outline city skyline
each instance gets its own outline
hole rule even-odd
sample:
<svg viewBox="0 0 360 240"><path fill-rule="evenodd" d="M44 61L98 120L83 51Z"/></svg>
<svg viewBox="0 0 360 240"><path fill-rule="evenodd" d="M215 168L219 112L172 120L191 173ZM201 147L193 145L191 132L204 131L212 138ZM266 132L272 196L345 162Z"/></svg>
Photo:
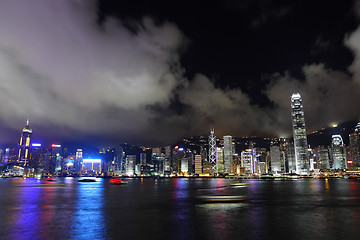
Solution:
<svg viewBox="0 0 360 240"><path fill-rule="evenodd" d="M22 2L4 0L1 4L0 15L0 79L2 90L0 97L0 145L18 141L18 129L22 127L24 119L30 118L33 129L40 141L69 142L85 142L96 145L128 142L138 145L159 146L174 142L181 138L208 134L209 125L215 124L217 135L291 137L290 107L287 100L292 93L299 92L303 98L309 132L340 122L359 120L360 107L355 103L360 96L358 68L359 64L359 14L358 1L339 3L335 1L294 1L290 3L263 0L256 4L249 1L238 3L234 1L191 3L158 1L152 4L140 0L129 3L119 3L115 1L80 1L68 0L59 2L35 0Z"/></svg>

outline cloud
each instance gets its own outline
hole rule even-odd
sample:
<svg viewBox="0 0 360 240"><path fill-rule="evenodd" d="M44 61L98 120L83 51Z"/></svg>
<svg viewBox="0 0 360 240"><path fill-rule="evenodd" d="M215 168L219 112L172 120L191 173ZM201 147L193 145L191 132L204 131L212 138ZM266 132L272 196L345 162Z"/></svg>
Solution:
<svg viewBox="0 0 360 240"><path fill-rule="evenodd" d="M346 38L345 43L354 53L355 59L348 73L327 68L325 64L308 64L303 67L304 79L295 79L289 72L272 74L269 78L270 83L264 87L264 93L274 105L270 107L261 107L252 102L252 96L237 88L218 88L212 79L200 73L192 79L185 79L180 61L180 52L186 47L188 40L175 24L168 22L157 23L150 17L145 17L139 21L132 20L132 26L135 31L131 31L125 27L126 23L110 17L100 26L97 24L95 2L83 0L44 1L40 0L24 1L3 0L0 4L0 124L0 142L16 142L27 117L29 117L34 131L34 138L41 136L48 140L71 141L91 141L98 144L128 142L133 143L159 146L172 143L185 136L208 134L210 124L215 123L216 134L220 136L229 134L239 136L256 134L290 136L291 132L290 109L290 95L298 91L303 97L307 127L313 129L323 127L325 122L356 119L360 111L360 107L353 104L359 97L359 29ZM14 131L11 136L9 129Z"/></svg>
<svg viewBox="0 0 360 240"><path fill-rule="evenodd" d="M360 110L360 106L355 104L360 96L359 85L353 80L349 74L339 71L327 68L324 64L311 64L303 67L304 80L299 80L292 77L288 73L282 74L276 74L272 76L272 80L265 91L268 97L275 105L274 111L278 112L278 117L277 121L280 127L289 125L290 107L290 97L292 93L299 92L302 96L306 121L308 130L316 130L327 126L332 122L340 122L350 120L358 119Z"/></svg>
<svg viewBox="0 0 360 240"><path fill-rule="evenodd" d="M64 132L50 132L46 135L71 135L71 130L97 135L120 134L140 133L147 125L147 119L152 117L146 110L147 105L169 103L172 92L177 86L177 71L173 69L178 63L178 49L183 48L186 41L185 37L174 24L167 22L157 24L150 18L145 18L139 23L135 34L124 27L120 21L111 18L101 27L96 24L95 2L74 0L62 1L49 0L15 1L5 0L0 3L0 93L0 112L4 128L18 129L29 116L32 124L43 128L68 129Z"/></svg>

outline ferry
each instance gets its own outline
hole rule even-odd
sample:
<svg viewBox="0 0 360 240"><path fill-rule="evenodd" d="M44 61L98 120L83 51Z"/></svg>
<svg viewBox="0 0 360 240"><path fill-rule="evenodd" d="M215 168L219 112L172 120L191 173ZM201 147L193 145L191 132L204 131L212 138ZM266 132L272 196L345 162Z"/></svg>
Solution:
<svg viewBox="0 0 360 240"><path fill-rule="evenodd" d="M81 179L77 182L96 182L96 180L94 179Z"/></svg>
<svg viewBox="0 0 360 240"><path fill-rule="evenodd" d="M121 185L126 184L129 182L119 179L121 178L111 178L109 182L114 185Z"/></svg>
<svg viewBox="0 0 360 240"><path fill-rule="evenodd" d="M245 201L245 197L244 196L228 195L203 195L197 197L197 200L202 203L237 203Z"/></svg>

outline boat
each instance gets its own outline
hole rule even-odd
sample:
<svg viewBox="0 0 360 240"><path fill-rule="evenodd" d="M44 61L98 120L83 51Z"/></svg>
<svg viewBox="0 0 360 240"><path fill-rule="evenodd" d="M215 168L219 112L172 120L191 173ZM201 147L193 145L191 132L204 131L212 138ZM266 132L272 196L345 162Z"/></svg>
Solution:
<svg viewBox="0 0 360 240"><path fill-rule="evenodd" d="M245 187L249 184L247 183L233 183L232 185L231 183L231 187L237 187L237 188L241 187Z"/></svg>
<svg viewBox="0 0 360 240"><path fill-rule="evenodd" d="M46 178L46 181L52 182L57 181L55 179L51 178Z"/></svg>
<svg viewBox="0 0 360 240"><path fill-rule="evenodd" d="M287 179L296 180L296 179L300 179L299 175L295 174L289 174L285 177L287 177Z"/></svg>
<svg viewBox="0 0 360 240"><path fill-rule="evenodd" d="M203 195L197 197L197 200L202 203L237 203L245 201L245 197L244 196L232 195Z"/></svg>
<svg viewBox="0 0 360 240"><path fill-rule="evenodd" d="M81 179L77 182L96 182L96 180L94 179Z"/></svg>
<svg viewBox="0 0 360 240"><path fill-rule="evenodd" d="M114 185L121 185L126 184L129 182L119 179L121 178L113 178L109 180L110 183Z"/></svg>

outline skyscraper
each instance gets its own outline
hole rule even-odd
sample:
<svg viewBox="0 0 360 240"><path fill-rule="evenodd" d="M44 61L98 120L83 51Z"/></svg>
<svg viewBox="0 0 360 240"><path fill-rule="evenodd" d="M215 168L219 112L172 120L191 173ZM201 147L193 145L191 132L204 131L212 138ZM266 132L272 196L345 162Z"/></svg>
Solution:
<svg viewBox="0 0 360 240"><path fill-rule="evenodd" d="M241 164L245 169L245 173L248 174L252 174L254 173L253 169L253 158L252 149L246 149L246 150L241 152Z"/></svg>
<svg viewBox="0 0 360 240"><path fill-rule="evenodd" d="M275 173L281 172L281 152L279 146L275 145L270 147L270 158L271 170L274 174Z"/></svg>
<svg viewBox="0 0 360 240"><path fill-rule="evenodd" d="M27 119L27 122L25 127L23 128L19 144L18 159L18 163L25 166L28 164L29 157L30 139L32 132L32 130L29 125L29 119Z"/></svg>
<svg viewBox="0 0 360 240"><path fill-rule="evenodd" d="M124 167L125 169L123 162L124 155L124 151L122 147L121 146L117 146L114 151L114 156L113 160L114 170L115 175L119 175L124 172Z"/></svg>
<svg viewBox="0 0 360 240"><path fill-rule="evenodd" d="M347 168L347 165L345 156L343 140L341 136L342 135L333 135L332 137L331 150L331 154L333 165L333 169L342 169Z"/></svg>
<svg viewBox="0 0 360 240"><path fill-rule="evenodd" d="M201 174L202 172L202 164L201 155L195 155L195 174Z"/></svg>
<svg viewBox="0 0 360 240"><path fill-rule="evenodd" d="M227 174L225 173L229 174L231 171L231 164L233 155L232 146L232 136L225 136L223 137L224 141L224 149L223 153L224 165L224 173Z"/></svg>
<svg viewBox="0 0 360 240"><path fill-rule="evenodd" d="M219 174L224 174L224 168L223 153L223 148L217 148L217 170Z"/></svg>
<svg viewBox="0 0 360 240"><path fill-rule="evenodd" d="M357 167L360 166L360 122L356 125L354 133L349 134L350 144L350 148L352 165Z"/></svg>
<svg viewBox="0 0 360 240"><path fill-rule="evenodd" d="M212 126L210 130L209 143L209 163L211 164L212 168L212 173L215 174L217 173L216 160L217 147L216 146L216 136L214 134L214 127Z"/></svg>
<svg viewBox="0 0 360 240"><path fill-rule="evenodd" d="M294 143L295 155L296 169L296 173L300 173L307 174L310 169L310 165L307 147L308 149L306 130L302 101L301 97L299 93L294 93L291 97L291 109L292 119L293 133Z"/></svg>

